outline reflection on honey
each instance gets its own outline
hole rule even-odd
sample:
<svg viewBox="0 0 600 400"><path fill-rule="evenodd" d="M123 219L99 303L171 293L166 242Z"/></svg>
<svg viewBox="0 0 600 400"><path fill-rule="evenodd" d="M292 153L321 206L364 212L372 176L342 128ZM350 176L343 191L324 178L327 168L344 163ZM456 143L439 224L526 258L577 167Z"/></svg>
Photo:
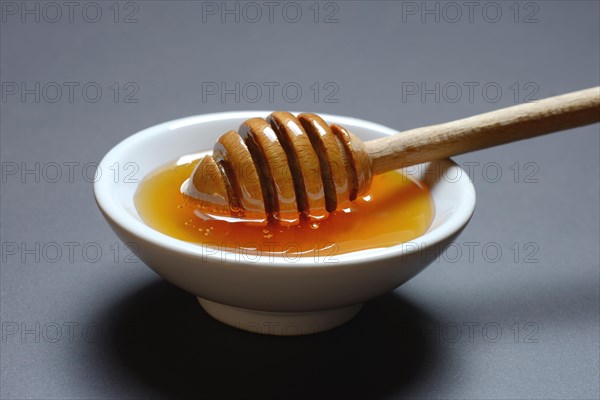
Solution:
<svg viewBox="0 0 600 400"><path fill-rule="evenodd" d="M287 227L272 225L264 227L251 226L245 223L208 219L197 211L194 199L180 193L181 184L190 176L199 156L190 155L165 165L151 173L141 182L135 196L135 205L143 221L153 229L175 238L220 249L255 255L269 253L291 257L306 256L326 257L361 250L393 246L419 237L429 228L434 215L434 207L428 188L423 184L394 171L374 177L369 195L355 201L352 207L337 211L319 223L304 221L299 226Z"/></svg>

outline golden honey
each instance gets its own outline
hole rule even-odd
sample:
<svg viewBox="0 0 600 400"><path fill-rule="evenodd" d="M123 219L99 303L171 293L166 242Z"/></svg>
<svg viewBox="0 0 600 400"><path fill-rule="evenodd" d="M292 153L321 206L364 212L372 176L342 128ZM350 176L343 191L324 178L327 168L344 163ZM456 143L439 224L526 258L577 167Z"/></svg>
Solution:
<svg viewBox="0 0 600 400"><path fill-rule="evenodd" d="M194 199L181 193L181 185L191 174L200 157L200 154L185 156L159 168L147 176L140 184L134 199L137 210L143 221L152 228L169 236L185 241L229 251L292 256L332 256L355 251L393 246L415 239L425 233L432 221L434 214L434 207L429 190L425 185L396 171L374 176L369 194L353 202L351 207L336 211L320 222L302 221L299 225L286 227L273 224L265 226L253 226L243 222L234 222L209 218L200 214Z"/></svg>

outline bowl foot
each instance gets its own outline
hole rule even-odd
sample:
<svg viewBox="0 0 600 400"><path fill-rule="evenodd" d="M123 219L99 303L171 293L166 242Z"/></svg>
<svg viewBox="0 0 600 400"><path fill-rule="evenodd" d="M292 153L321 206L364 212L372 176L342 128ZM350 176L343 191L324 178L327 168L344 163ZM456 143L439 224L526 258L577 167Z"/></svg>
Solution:
<svg viewBox="0 0 600 400"><path fill-rule="evenodd" d="M312 334L329 330L339 326L353 318L362 308L362 303L341 308L311 312L269 312L246 309L217 303L198 297L198 301L207 313L217 320L233 327L255 333L285 336L292 336Z"/></svg>

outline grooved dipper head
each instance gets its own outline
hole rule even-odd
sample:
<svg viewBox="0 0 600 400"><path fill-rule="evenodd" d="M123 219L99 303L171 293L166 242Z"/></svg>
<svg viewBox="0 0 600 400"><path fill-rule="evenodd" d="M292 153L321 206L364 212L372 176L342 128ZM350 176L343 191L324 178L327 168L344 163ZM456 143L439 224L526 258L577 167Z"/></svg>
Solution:
<svg viewBox="0 0 600 400"><path fill-rule="evenodd" d="M206 156L196 165L184 193L196 199L201 212L214 217L236 217L258 225L274 222L284 225L297 225L301 218L316 220L324 219L331 212L343 207L368 191L372 177L372 162L361 141L341 126L328 124L315 114L301 114L297 117L287 112L274 112L265 119L253 118L243 122L238 131L229 131L222 135L214 146L212 156Z"/></svg>

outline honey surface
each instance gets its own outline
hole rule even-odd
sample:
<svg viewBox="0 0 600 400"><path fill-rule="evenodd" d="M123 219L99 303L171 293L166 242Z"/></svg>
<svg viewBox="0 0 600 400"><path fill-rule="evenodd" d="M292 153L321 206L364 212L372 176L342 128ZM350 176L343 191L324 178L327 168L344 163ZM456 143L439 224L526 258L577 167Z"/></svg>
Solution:
<svg viewBox="0 0 600 400"><path fill-rule="evenodd" d="M148 175L140 184L134 199L137 210L143 221L153 229L175 238L224 250L255 254L273 253L277 255L300 256L331 256L360 250L387 247L407 242L425 233L432 221L434 214L434 207L429 191L425 185L395 171L375 176L368 196L356 200L350 208L336 211L324 220L317 222L303 221L299 226L285 227L276 225L252 226L242 222L230 222L206 218L196 209L194 199L182 194L180 190L182 184L190 175L200 156L189 155L163 166Z"/></svg>

